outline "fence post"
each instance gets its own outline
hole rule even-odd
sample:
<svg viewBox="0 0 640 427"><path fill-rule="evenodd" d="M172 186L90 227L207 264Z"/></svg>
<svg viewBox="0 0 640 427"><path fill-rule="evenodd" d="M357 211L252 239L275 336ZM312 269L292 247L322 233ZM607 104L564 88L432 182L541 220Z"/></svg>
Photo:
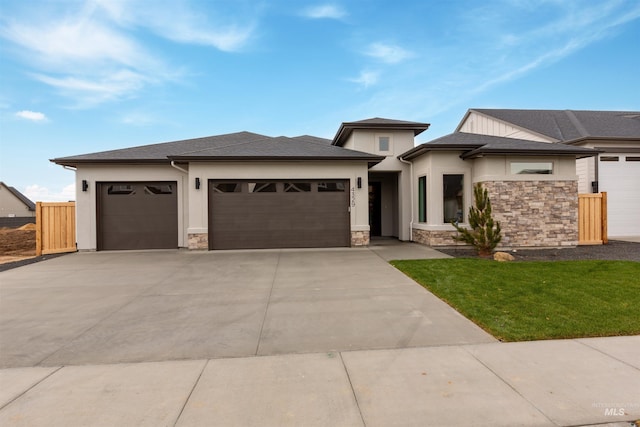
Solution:
<svg viewBox="0 0 640 427"><path fill-rule="evenodd" d="M607 192L602 192L601 206L601 210L602 226L601 231L603 244L608 244L607 215Z"/></svg>
<svg viewBox="0 0 640 427"><path fill-rule="evenodd" d="M36 256L42 256L42 202L36 202Z"/></svg>

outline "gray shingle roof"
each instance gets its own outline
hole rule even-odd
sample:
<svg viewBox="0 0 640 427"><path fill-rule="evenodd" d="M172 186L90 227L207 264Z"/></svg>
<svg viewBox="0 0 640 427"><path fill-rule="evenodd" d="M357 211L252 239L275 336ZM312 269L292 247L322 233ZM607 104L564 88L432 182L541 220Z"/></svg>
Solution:
<svg viewBox="0 0 640 427"><path fill-rule="evenodd" d="M599 111L577 110L531 110L509 109L469 109L473 111L498 119L552 138L557 141L568 143L587 138L640 138L640 111Z"/></svg>
<svg viewBox="0 0 640 427"><path fill-rule="evenodd" d="M594 156L598 150L580 147L518 139L460 132L456 132L417 146L401 155L403 159L409 160L431 151L462 151L461 157L465 159L487 154L553 155L570 155L578 158Z"/></svg>
<svg viewBox="0 0 640 427"><path fill-rule="evenodd" d="M425 123L396 120L376 117L374 118L351 122L344 122L342 123L333 139L332 145L343 146L346 141L349 137L353 130L360 129L396 130L412 130L416 136L428 129L431 124Z"/></svg>
<svg viewBox="0 0 640 427"><path fill-rule="evenodd" d="M148 145L52 159L54 163L71 166L84 163L168 163L172 160L188 160L243 159L297 159L301 160L320 159L342 159L365 160L379 162L383 157L337 147L331 146L329 140L313 137L307 135L293 138L281 137L272 138L268 136L247 132L229 134Z"/></svg>

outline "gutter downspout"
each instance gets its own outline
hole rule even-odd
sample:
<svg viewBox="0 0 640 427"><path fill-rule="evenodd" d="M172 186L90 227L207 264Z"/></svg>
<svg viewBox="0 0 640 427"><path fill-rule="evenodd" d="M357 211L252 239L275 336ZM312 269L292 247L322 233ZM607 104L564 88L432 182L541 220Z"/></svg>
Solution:
<svg viewBox="0 0 640 427"><path fill-rule="evenodd" d="M398 158L401 162L410 166L410 192L411 190L410 199L411 210L410 231L410 241L413 242L413 235L414 213L415 209L414 208L414 184L413 167L413 163L403 159L400 155Z"/></svg>
<svg viewBox="0 0 640 427"><path fill-rule="evenodd" d="M188 175L189 173L189 171L176 165L175 162L176 161L171 161L170 165L176 169Z"/></svg>

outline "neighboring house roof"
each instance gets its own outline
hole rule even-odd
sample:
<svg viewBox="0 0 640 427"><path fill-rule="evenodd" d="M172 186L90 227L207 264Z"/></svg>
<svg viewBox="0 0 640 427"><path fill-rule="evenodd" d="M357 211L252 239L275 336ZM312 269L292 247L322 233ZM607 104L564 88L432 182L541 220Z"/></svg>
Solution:
<svg viewBox="0 0 640 427"><path fill-rule="evenodd" d="M332 146L329 140L306 135L292 138L284 137L273 137L247 132L229 134L155 144L52 159L51 161L61 165L74 166L85 163L167 163L174 160L178 161L197 160L203 161L208 160L364 160L376 163L380 162L384 157L338 147Z"/></svg>
<svg viewBox="0 0 640 427"><path fill-rule="evenodd" d="M623 139L640 139L640 111L599 111L577 110L532 110L510 109L469 109L456 131L460 128L470 113L474 112L494 118L499 120L543 135L555 140L554 142L575 143L585 139L598 139L602 138Z"/></svg>
<svg viewBox="0 0 640 427"><path fill-rule="evenodd" d="M463 151L460 157L464 159L472 158L484 155L501 155L508 154L545 156L552 155L569 155L578 158L593 156L599 152L593 149L533 141L460 132L456 132L417 146L401 155L401 159L410 160L430 151Z"/></svg>
<svg viewBox="0 0 640 427"><path fill-rule="evenodd" d="M0 185L3 186L18 199L27 207L29 211L35 211L36 206L34 202L33 202L23 194L15 188L10 186L7 186L4 182L0 182Z"/></svg>
<svg viewBox="0 0 640 427"><path fill-rule="evenodd" d="M373 130L412 130L416 136L428 129L431 124L417 122L405 121L381 118L372 118L359 121L342 123L333 139L332 145L343 146L353 131L358 129Z"/></svg>

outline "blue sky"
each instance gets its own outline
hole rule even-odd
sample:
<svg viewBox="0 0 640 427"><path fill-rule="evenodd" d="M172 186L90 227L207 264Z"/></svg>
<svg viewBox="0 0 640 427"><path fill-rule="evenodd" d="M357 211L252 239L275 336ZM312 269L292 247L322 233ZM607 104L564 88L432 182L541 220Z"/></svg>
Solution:
<svg viewBox="0 0 640 427"><path fill-rule="evenodd" d="M0 179L37 201L74 200L73 173L49 162L50 158L245 130L273 136L308 134L332 139L341 122L380 117L429 122L432 127L416 140L421 143L452 132L468 108L640 110L640 0L377 1L197 0L110 0L46 1L1 0L0 5Z"/></svg>

